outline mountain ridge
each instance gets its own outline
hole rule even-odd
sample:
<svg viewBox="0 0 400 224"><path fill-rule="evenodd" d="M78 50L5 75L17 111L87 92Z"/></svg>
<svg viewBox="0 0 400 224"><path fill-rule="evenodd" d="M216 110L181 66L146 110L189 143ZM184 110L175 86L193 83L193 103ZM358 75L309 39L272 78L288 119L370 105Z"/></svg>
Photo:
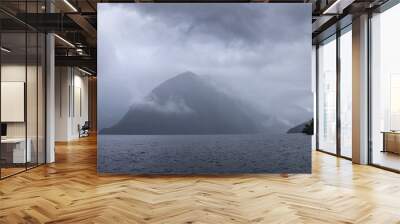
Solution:
<svg viewBox="0 0 400 224"><path fill-rule="evenodd" d="M154 88L145 98L143 102L132 105L128 111L119 122L111 127L101 130L99 134L208 134L235 134L256 133L265 131L257 120L257 112L252 110L241 101L220 91L214 86L209 83L200 76L190 71L186 71L166 80Z"/></svg>

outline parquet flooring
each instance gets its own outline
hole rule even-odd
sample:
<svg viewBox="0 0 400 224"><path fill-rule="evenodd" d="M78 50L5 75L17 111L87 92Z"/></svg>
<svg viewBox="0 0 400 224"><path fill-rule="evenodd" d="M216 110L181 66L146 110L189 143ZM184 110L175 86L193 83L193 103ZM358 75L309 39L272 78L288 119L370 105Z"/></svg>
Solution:
<svg viewBox="0 0 400 224"><path fill-rule="evenodd" d="M78 141L56 145L56 163L40 167L7 179L0 181L0 223L131 223L210 223L214 224L227 223L369 223L373 224L400 223L400 175L368 166L354 165L349 161L318 152L313 152L313 175L246 175L224 176L155 176L97 175L96 170L96 140L94 136Z"/></svg>

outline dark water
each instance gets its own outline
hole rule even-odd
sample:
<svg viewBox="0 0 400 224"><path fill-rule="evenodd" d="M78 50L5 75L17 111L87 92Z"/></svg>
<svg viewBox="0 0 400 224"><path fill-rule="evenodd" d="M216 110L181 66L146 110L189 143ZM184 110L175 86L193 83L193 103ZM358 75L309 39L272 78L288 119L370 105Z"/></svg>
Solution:
<svg viewBox="0 0 400 224"><path fill-rule="evenodd" d="M252 134L250 135L98 135L98 172L103 173L157 174L217 174L240 173L311 173L311 137L301 134Z"/></svg>

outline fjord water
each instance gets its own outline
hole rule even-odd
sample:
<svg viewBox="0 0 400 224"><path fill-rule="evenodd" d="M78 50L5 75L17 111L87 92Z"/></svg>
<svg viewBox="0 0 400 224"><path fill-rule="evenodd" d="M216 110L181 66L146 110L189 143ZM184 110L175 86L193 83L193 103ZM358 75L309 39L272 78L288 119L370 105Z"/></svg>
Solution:
<svg viewBox="0 0 400 224"><path fill-rule="evenodd" d="M103 173L142 174L223 174L246 173L311 173L311 137L300 133L294 134L278 133L273 134L261 133L256 134L216 135L106 135L102 134L98 136L98 172Z"/></svg>

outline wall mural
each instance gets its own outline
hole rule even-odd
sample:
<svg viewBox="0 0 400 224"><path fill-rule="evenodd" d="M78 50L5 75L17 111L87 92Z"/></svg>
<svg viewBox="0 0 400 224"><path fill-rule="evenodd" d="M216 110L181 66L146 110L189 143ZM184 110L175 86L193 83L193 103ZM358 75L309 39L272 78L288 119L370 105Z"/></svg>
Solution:
<svg viewBox="0 0 400 224"><path fill-rule="evenodd" d="M311 136L313 132L313 97L311 89L311 4L255 4L248 3L216 4L129 4L105 3L98 6L98 110L99 114L98 155L98 173L158 174L218 174L241 173L311 173Z"/></svg>

